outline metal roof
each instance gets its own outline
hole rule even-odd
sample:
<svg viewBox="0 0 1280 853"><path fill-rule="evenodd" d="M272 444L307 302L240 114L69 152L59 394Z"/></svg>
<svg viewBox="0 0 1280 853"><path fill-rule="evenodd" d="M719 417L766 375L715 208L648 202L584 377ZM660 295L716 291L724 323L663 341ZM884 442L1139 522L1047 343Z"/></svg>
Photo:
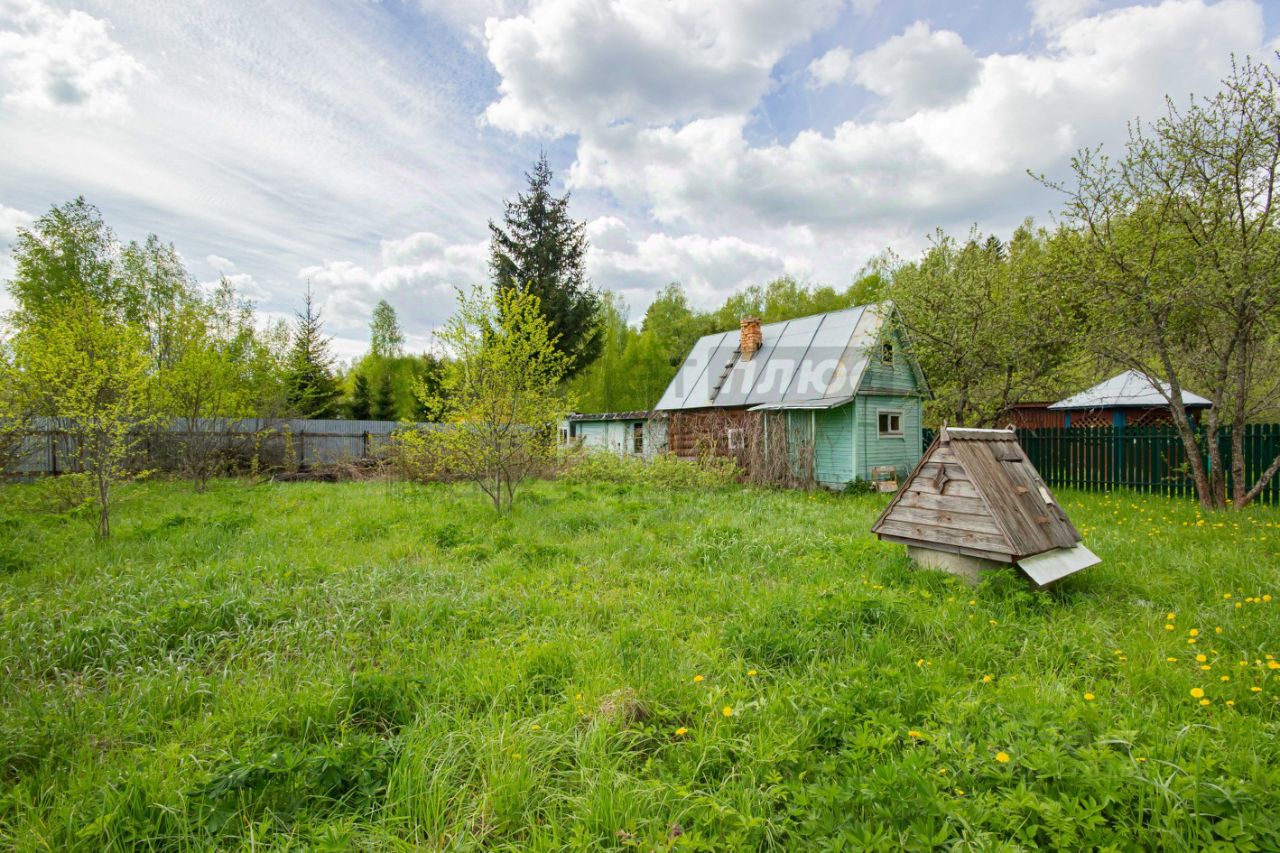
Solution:
<svg viewBox="0 0 1280 853"><path fill-rule="evenodd" d="M1085 410L1128 407L1151 408L1165 407L1169 404L1165 395L1170 393L1168 383L1160 383L1160 392L1149 378L1136 370L1127 370L1075 395L1048 406L1049 410ZM1210 407L1212 402L1183 388L1182 395L1183 405L1187 407Z"/></svg>
<svg viewBox="0 0 1280 853"><path fill-rule="evenodd" d="M699 339L654 409L658 411L720 407L746 407L762 409L801 408L828 408L853 399L868 362L869 351L878 339L883 317L892 309L887 306L862 306L763 325L761 346L748 361L738 354L738 331L716 333Z"/></svg>

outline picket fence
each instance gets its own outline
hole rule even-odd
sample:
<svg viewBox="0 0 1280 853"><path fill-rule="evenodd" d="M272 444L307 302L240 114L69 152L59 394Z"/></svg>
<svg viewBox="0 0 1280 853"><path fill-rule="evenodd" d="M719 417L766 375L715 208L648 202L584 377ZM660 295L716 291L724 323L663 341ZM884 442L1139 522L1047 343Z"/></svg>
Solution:
<svg viewBox="0 0 1280 853"><path fill-rule="evenodd" d="M1018 440L1048 485L1100 491L1122 489L1176 496L1196 496L1184 445L1174 428L1167 426L1148 427L1058 428L1023 429L1018 431ZM1246 427L1244 444L1245 478L1250 487L1280 453L1280 424L1253 424ZM1232 459L1230 433L1225 431L1219 436L1220 454L1230 482ZM1280 477L1275 477L1258 497L1258 503L1280 504ZM934 430L924 430L924 447L928 447L935 435ZM1208 454L1201 439L1201 451L1208 464Z"/></svg>

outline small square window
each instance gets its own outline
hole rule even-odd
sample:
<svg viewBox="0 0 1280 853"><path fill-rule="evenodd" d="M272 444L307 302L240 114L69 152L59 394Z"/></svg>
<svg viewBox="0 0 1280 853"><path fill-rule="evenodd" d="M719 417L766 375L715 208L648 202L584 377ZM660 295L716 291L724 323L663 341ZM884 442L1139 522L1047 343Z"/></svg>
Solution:
<svg viewBox="0 0 1280 853"><path fill-rule="evenodd" d="M892 365L894 362L894 347L892 341L884 341L881 346L881 363L887 365Z"/></svg>
<svg viewBox="0 0 1280 853"><path fill-rule="evenodd" d="M727 430L728 449L730 453L739 452L745 449L745 437L744 430L740 428L731 428Z"/></svg>
<svg viewBox="0 0 1280 853"><path fill-rule="evenodd" d="M902 414L898 411L882 411L878 413L878 431L880 436L899 436L903 435L901 423Z"/></svg>

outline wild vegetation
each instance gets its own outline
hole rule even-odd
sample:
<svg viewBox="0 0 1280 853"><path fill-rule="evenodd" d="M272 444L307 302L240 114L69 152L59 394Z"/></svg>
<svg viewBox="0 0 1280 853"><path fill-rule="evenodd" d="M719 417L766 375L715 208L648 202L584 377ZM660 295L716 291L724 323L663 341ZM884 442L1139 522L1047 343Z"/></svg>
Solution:
<svg viewBox="0 0 1280 853"><path fill-rule="evenodd" d="M1202 515L1194 503L1127 495L1059 495L1103 563L1042 593L1008 573L973 590L944 575L912 571L901 550L866 533L884 498L674 485L647 470L648 482L628 484L625 470L584 482L535 483L508 516L496 517L471 487L380 483L288 484L214 480L204 495L170 482L126 485L110 541L92 545L93 518L49 506L54 480L10 490L0 520L0 848L69 850L206 849L212 845L307 849L793 849L823 847L894 850L962 844L976 848L1277 849L1280 836L1273 794L1280 782L1280 511L1252 507L1228 518Z"/></svg>

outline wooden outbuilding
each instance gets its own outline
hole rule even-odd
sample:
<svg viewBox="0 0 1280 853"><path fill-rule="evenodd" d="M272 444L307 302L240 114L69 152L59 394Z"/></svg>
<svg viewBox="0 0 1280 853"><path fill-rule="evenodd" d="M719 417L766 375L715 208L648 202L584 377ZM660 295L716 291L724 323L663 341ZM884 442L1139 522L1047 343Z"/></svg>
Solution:
<svg viewBox="0 0 1280 853"><path fill-rule="evenodd" d="M901 489L871 528L880 540L905 544L911 558L923 565L976 579L982 569L1016 564L1040 586L1100 562L1082 543L1081 537L1020 446L1013 430L943 428Z"/></svg>

